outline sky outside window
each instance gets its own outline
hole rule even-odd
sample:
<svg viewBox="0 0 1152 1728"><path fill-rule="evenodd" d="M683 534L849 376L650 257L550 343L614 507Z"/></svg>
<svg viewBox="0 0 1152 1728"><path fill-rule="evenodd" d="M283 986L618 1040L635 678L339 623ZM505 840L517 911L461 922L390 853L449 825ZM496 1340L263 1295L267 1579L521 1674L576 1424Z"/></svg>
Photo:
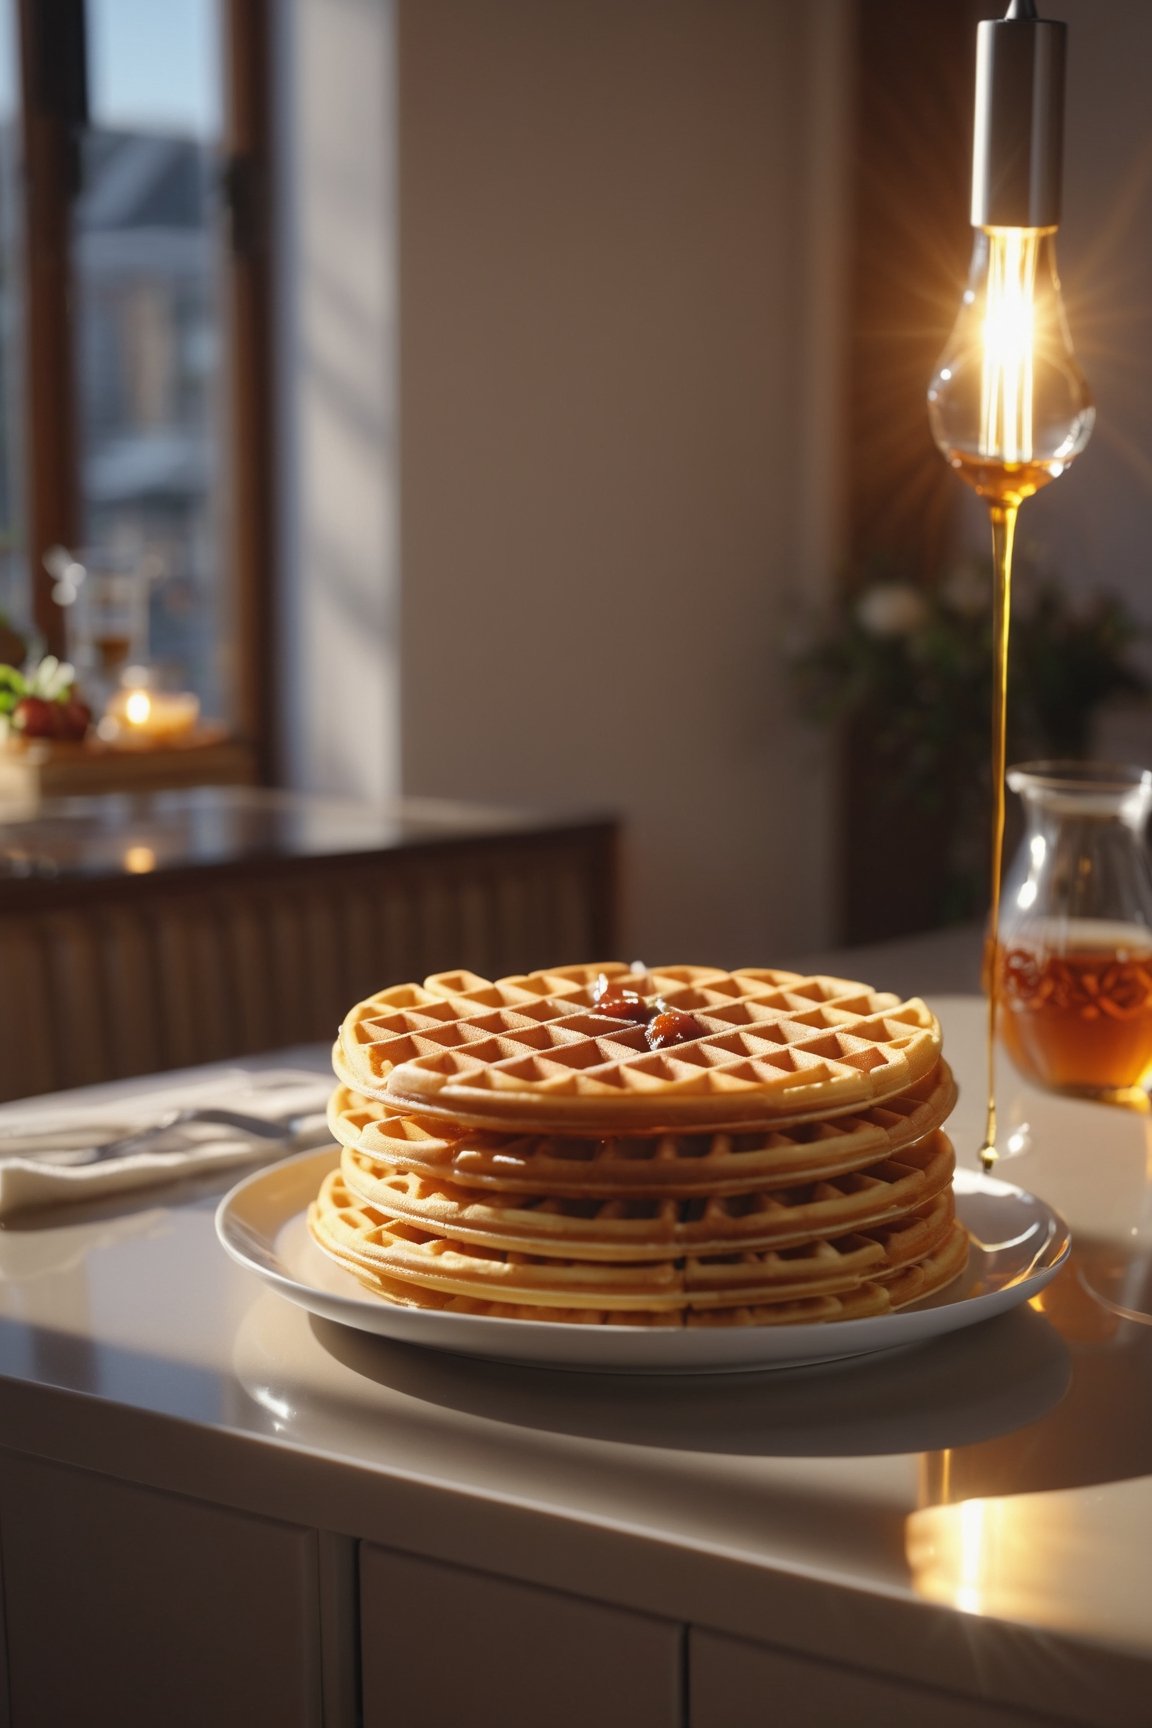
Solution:
<svg viewBox="0 0 1152 1728"><path fill-rule="evenodd" d="M176 134L206 142L218 138L221 127L220 50L218 9L213 0L87 0L87 38L90 114L94 125L131 131Z"/></svg>

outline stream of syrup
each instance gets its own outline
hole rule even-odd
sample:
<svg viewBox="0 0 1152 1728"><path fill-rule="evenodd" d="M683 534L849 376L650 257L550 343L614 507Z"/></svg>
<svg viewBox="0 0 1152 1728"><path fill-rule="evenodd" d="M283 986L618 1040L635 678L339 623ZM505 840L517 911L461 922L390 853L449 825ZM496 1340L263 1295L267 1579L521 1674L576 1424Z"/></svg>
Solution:
<svg viewBox="0 0 1152 1728"><path fill-rule="evenodd" d="M992 809L989 910L984 965L984 982L987 1005L986 1049L987 1096L984 1137L979 1153L981 1164L990 1169L997 1157L996 1066L997 1019L1000 999L998 945L1005 823L1006 748L1009 638L1010 634L1012 549L1017 511L1016 504L992 503L990 507L995 567L991 789Z"/></svg>
<svg viewBox="0 0 1152 1728"><path fill-rule="evenodd" d="M993 691L991 761L992 812L988 923L985 943L983 981L987 1007L986 1038L987 1097L984 1136L979 1152L981 1165L989 1170L997 1160L996 1059L1001 988L998 949L1006 808L1006 756L1012 554L1019 505L1062 472L1061 464L1030 462L1008 463L953 455L952 464L988 503L993 543L994 585Z"/></svg>

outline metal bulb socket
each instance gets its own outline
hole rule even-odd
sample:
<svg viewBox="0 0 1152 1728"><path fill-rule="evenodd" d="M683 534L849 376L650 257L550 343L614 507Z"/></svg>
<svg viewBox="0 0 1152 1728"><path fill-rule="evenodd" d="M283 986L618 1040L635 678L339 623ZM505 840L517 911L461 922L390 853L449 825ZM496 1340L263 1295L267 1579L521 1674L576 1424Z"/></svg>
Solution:
<svg viewBox="0 0 1152 1728"><path fill-rule="evenodd" d="M971 219L974 228L1056 228L1061 216L1064 95L1067 25L1037 17L1033 5L1014 0L1005 18L978 24Z"/></svg>

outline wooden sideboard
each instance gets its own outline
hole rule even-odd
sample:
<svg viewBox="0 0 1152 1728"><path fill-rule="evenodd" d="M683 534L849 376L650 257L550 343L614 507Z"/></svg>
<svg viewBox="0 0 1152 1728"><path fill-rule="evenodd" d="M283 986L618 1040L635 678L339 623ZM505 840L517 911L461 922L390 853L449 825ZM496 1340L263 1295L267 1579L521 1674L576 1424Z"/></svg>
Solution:
<svg viewBox="0 0 1152 1728"><path fill-rule="evenodd" d="M613 953L616 933L616 823L608 817L542 816L412 801L379 810L239 786L49 801L27 820L0 818L0 968L4 981L3 1036L0 1040L0 1100L333 1038L340 1019L354 1002L387 984L461 966L492 976Z"/></svg>

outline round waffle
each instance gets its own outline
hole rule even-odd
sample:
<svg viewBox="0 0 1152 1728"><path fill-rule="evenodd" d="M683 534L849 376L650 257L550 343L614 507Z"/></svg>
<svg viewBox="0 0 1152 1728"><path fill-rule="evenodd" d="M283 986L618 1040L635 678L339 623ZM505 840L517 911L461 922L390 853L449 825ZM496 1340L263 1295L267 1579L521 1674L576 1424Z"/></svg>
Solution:
<svg viewBox="0 0 1152 1728"><path fill-rule="evenodd" d="M954 1207L948 1190L904 1217L863 1231L816 1239L791 1247L752 1252L740 1249L714 1256L690 1254L651 1262L562 1259L446 1239L364 1205L351 1196L338 1169L328 1174L309 1213L309 1228L319 1245L351 1270L446 1294L532 1306L653 1310L742 1306L845 1293L870 1280L880 1280L939 1251L954 1229Z"/></svg>
<svg viewBox="0 0 1152 1728"><path fill-rule="evenodd" d="M892 1310L929 1295L959 1275L967 1258L967 1236L954 1217L950 1194L943 1194L897 1224L781 1252L732 1254L709 1259L690 1257L656 1266L592 1266L450 1244L404 1225L394 1225L373 1209L354 1203L335 1170L326 1180L309 1214L309 1227L319 1245L379 1295L413 1306L505 1317L643 1325L790 1324L859 1317Z"/></svg>
<svg viewBox="0 0 1152 1728"><path fill-rule="evenodd" d="M920 999L907 1000L841 979L765 969L731 971L676 965L642 972L614 963L565 967L491 981L467 972L446 973L391 988L354 1007L341 1026L334 1058L337 1076L356 1091L411 1111L471 1126L572 1134L620 1134L762 1128L818 1117L825 1119L896 1096L930 1072L940 1060L939 1024ZM596 1003L600 977L623 984L645 1001L691 1016L701 1031L663 1049L651 1048L648 1027L604 1013Z"/></svg>
<svg viewBox="0 0 1152 1728"><path fill-rule="evenodd" d="M865 1169L792 1187L733 1195L705 1194L688 1198L659 1194L588 1198L475 1191L392 1168L351 1147L343 1150L340 1172L351 1200L454 1241L518 1250L531 1255L594 1260L664 1260L671 1254L717 1255L738 1249L781 1248L898 1219L944 1190L952 1180L955 1154L947 1137L941 1131Z"/></svg>
<svg viewBox="0 0 1152 1728"><path fill-rule="evenodd" d="M640 1327L654 1329L811 1324L870 1317L892 1311L893 1304L885 1287L872 1281L848 1293L751 1306L701 1310L689 1306L678 1310L571 1309L544 1305L522 1305L456 1296L406 1285L381 1274L358 1270L355 1275L370 1292L398 1306L445 1313L548 1323Z"/></svg>
<svg viewBox="0 0 1152 1728"><path fill-rule="evenodd" d="M380 1166L469 1189L576 1198L619 1195L728 1196L838 1176L880 1162L928 1136L948 1117L956 1101L956 1086L948 1066L942 1061L905 1091L880 1103L824 1121L809 1121L757 1131L657 1135L543 1136L467 1128L401 1112L342 1085L331 1095L328 1117L335 1140L363 1156L362 1169Z"/></svg>

